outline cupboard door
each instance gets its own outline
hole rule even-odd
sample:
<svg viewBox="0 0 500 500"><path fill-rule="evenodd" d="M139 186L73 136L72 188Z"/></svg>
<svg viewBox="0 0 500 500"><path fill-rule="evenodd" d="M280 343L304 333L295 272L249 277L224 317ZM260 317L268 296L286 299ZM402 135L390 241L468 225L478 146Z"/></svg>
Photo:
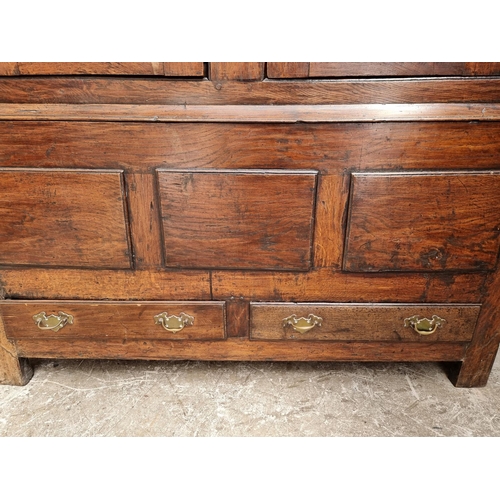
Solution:
<svg viewBox="0 0 500 500"><path fill-rule="evenodd" d="M205 67L203 62L188 63L178 62L81 62L20 62L18 63L0 63L0 75L20 76L27 75L92 75L96 76L101 75L117 76L122 75L155 76L188 77L202 77L205 73Z"/></svg>
<svg viewBox="0 0 500 500"><path fill-rule="evenodd" d="M496 267L500 238L500 172L433 173L380 174L352 174L351 197L349 208L348 232L344 258L344 269L348 271L468 271L491 270Z"/></svg>
<svg viewBox="0 0 500 500"><path fill-rule="evenodd" d="M23 169L1 168L0 173L0 264L10 266L25 265L38 266L97 268L116 268L125 269L131 267L131 254L129 246L122 171L99 170Z"/></svg>
<svg viewBox="0 0 500 500"><path fill-rule="evenodd" d="M309 171L215 170L196 170L186 171L159 169L158 176L165 258L167 267L249 269L306 270L310 269L313 226L313 213L316 183L316 172Z"/></svg>
<svg viewBox="0 0 500 500"><path fill-rule="evenodd" d="M267 67L267 78L309 78L332 77L400 77L423 76L488 76L500 74L500 63L495 63L429 62L408 63L402 62L371 62L367 63L359 62L328 62L290 63L268 62Z"/></svg>

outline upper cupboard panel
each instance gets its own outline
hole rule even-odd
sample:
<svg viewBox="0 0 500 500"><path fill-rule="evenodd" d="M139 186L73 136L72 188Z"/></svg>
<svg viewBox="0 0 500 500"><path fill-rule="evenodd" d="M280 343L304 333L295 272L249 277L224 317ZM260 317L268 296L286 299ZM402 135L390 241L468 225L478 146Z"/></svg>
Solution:
<svg viewBox="0 0 500 500"><path fill-rule="evenodd" d="M62 63L44 62L19 62L15 63L0 63L0 75L7 76L50 75L90 75L101 76L99 75L120 76L128 75L135 76L159 76L182 77L203 77L205 74L205 66L203 62L191 62L187 63L175 62L141 62L137 63L131 62L66 62Z"/></svg>
<svg viewBox="0 0 500 500"><path fill-rule="evenodd" d="M288 62L267 62L267 78L324 78L329 77L333 78L346 77L414 77L437 76L487 76L500 75L500 63L448 62L420 62L416 63L400 62L373 62L367 63L355 62L351 63L319 62L292 63Z"/></svg>

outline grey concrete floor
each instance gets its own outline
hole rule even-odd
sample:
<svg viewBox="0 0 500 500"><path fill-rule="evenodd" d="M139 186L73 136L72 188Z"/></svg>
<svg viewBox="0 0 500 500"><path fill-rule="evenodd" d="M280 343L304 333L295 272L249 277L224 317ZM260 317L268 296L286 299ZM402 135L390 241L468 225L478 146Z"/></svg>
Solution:
<svg viewBox="0 0 500 500"><path fill-rule="evenodd" d="M472 389L458 389L452 386L440 365L431 363L336 363L160 362L79 360L75 361L36 361L34 379L25 387L0 386L0 436L500 436L500 361L496 362L487 387Z"/></svg>

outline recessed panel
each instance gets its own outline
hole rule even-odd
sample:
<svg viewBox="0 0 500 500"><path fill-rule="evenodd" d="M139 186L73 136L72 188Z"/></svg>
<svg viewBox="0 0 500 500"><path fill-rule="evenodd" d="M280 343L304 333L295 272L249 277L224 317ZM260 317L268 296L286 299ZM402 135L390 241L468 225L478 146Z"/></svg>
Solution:
<svg viewBox="0 0 500 500"><path fill-rule="evenodd" d="M350 271L410 271L491 270L496 267L500 236L500 172L452 173L437 172L430 174L353 174L352 178L347 241L344 259L344 269Z"/></svg>
<svg viewBox="0 0 500 500"><path fill-rule="evenodd" d="M19 265L92 268L130 268L131 264L124 199L122 171L42 169L0 169L0 264L15 266Z"/></svg>
<svg viewBox="0 0 500 500"><path fill-rule="evenodd" d="M311 254L316 172L266 171L204 170L178 171L158 170L158 176L166 265L170 267L209 268L308 270L311 265Z"/></svg>

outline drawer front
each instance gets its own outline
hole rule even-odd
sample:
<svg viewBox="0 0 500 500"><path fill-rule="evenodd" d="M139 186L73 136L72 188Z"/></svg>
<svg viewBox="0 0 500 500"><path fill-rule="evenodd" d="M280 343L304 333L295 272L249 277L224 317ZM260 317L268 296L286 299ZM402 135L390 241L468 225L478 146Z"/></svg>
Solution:
<svg viewBox="0 0 500 500"><path fill-rule="evenodd" d="M35 301L25 302L10 300L0 301L0 310L4 323L7 337L14 340L23 339L65 338L70 339L120 339L221 340L225 338L225 309L224 302L187 301L183 302L121 302L115 301L103 302L81 301Z"/></svg>
<svg viewBox="0 0 500 500"><path fill-rule="evenodd" d="M311 256L316 180L316 172L307 171L217 170L203 170L179 171L160 169L158 174L165 258L167 267L299 270L308 270L311 266Z"/></svg>
<svg viewBox="0 0 500 500"><path fill-rule="evenodd" d="M462 173L360 174L352 174L347 240L344 257L344 270L358 272L375 271L470 271L491 270L496 267L500 241L500 172Z"/></svg>
<svg viewBox="0 0 500 500"><path fill-rule="evenodd" d="M126 269L131 267L131 263L122 171L104 170L22 169L1 168L0 176L0 264L12 266L23 265L41 266Z"/></svg>
<svg viewBox="0 0 500 500"><path fill-rule="evenodd" d="M250 338L261 340L307 340L362 341L448 342L463 342L471 340L480 309L480 305L441 305L389 304L385 305L373 304L278 303L251 303L251 317Z"/></svg>

